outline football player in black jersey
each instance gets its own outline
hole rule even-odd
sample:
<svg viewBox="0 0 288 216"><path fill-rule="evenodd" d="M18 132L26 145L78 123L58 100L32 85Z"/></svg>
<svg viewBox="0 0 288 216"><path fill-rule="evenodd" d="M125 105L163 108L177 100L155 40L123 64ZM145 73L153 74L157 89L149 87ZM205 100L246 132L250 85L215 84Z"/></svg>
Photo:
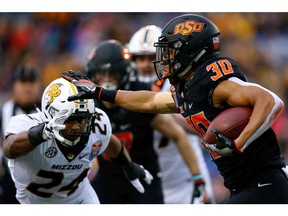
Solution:
<svg viewBox="0 0 288 216"><path fill-rule="evenodd" d="M184 118L178 113L169 115L165 114L165 118L171 118L185 128L189 133L186 134L195 153L198 161L201 174L200 176L196 176L192 175L192 182L191 179L191 171L185 162L187 160L179 150L179 146L180 142L176 143L171 140L168 140L166 136L154 130L154 148L158 156L158 160L161 172L162 187L165 204L181 204L198 203L198 199L194 199L193 193L198 192L194 190L195 180L203 177L208 197L208 203L214 204L215 202L211 178L205 160L199 137L188 127ZM153 91L169 91L170 84L168 78L165 82L157 81L157 76L154 69L153 61L156 55L156 48L153 46L155 42L161 34L162 30L159 26L153 25L147 25L142 27L133 34L127 46L132 59L137 68L137 76L140 81L150 83Z"/></svg>
<svg viewBox="0 0 288 216"><path fill-rule="evenodd" d="M154 178L151 184L145 188L145 193L141 194L130 185L126 183L126 177L122 173L120 167L112 161L104 154L98 157L98 163L99 169L97 174L91 182L99 197L100 203L113 204L126 203L149 204L163 204L163 197L160 177L161 177L156 153L153 147L153 129L157 130L167 137L172 139L177 143L183 147L179 150L184 154L193 175L200 177L194 182L197 193L194 195L207 199L209 198L205 196L204 183L198 165L195 153L189 145L189 140L185 135L185 131L171 119L166 115L133 112L110 103L104 102L100 102L96 100L97 106L105 111L108 115L111 122L113 134L117 136L125 145L134 161L141 161L143 166L150 171ZM119 41L113 40L105 40L100 43L92 52L87 65L87 76L96 83L108 89L112 90L121 89L134 91L141 90L151 90L151 84L138 81L135 68L130 60L130 55L127 50Z"/></svg>
<svg viewBox="0 0 288 216"><path fill-rule="evenodd" d="M253 111L249 122L237 139L233 140L226 137L218 131L214 131L218 141L214 145L203 143L224 179L224 184L230 191L230 197L227 203L272 204L288 204L288 179L283 170L285 165L275 134L271 127L283 109L284 104L280 98L272 92L257 84L249 82L237 63L232 59L220 56L220 32L216 25L205 17L193 14L186 14L177 17L168 22L164 28L161 35L155 43L157 54L154 64L159 79L169 79L171 86L171 93L143 91L113 91L105 89L88 82L74 79L74 83L86 90L69 100L74 100L78 98L96 98L114 103L130 110L141 112L167 113L180 112L186 119L188 124L198 132L200 136L204 137L210 123L220 112L231 107L240 106L252 107Z"/></svg>

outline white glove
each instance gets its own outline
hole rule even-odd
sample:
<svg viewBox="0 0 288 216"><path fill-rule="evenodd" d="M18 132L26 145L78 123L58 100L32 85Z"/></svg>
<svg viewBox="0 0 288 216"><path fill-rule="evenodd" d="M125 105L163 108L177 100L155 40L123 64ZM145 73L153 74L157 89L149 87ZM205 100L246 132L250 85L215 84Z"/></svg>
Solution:
<svg viewBox="0 0 288 216"><path fill-rule="evenodd" d="M193 191L191 204L208 204L210 202L208 194L205 187L205 182L201 174L199 174L192 177L192 178L194 185L194 191Z"/></svg>
<svg viewBox="0 0 288 216"><path fill-rule="evenodd" d="M284 167L286 168L283 167L282 169L288 178L288 166Z"/></svg>
<svg viewBox="0 0 288 216"><path fill-rule="evenodd" d="M145 190L139 179L143 179L148 185L150 185L152 180L153 180L153 176L150 173L150 172L143 168L143 166L133 162L128 166L126 167L122 167L122 170L123 168L125 174L131 183L140 193L144 193L145 191Z"/></svg>
<svg viewBox="0 0 288 216"><path fill-rule="evenodd" d="M144 187L143 186L139 180L139 178L138 178L134 180L132 180L130 181L133 186L141 193L144 193L145 191ZM149 185L150 185L152 180L153 180L153 176L148 172L150 171L145 170L142 165L141 167L140 165L141 169L142 167L145 173L144 181Z"/></svg>
<svg viewBox="0 0 288 216"><path fill-rule="evenodd" d="M64 109L58 112L45 126L43 130L43 134L42 135L43 139L47 140L49 139L53 139L55 138L61 142L64 142L64 138L59 134L60 130L62 130L66 128L65 124L64 123L71 115L73 111L72 107L70 110Z"/></svg>

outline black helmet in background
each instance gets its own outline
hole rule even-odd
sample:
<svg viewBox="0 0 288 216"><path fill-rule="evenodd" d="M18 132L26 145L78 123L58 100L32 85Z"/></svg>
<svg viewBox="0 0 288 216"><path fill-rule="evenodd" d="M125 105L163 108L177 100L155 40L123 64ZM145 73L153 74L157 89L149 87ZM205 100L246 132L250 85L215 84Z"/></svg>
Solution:
<svg viewBox="0 0 288 216"><path fill-rule="evenodd" d="M135 77L135 67L130 59L130 55L127 48L124 47L119 41L115 40L105 40L100 43L92 52L91 58L88 61L86 70L88 77L98 85L102 78L108 75L112 77L117 80L117 85L110 83L103 83L102 86L109 89L122 89L124 90L129 89L129 84L132 78Z"/></svg>

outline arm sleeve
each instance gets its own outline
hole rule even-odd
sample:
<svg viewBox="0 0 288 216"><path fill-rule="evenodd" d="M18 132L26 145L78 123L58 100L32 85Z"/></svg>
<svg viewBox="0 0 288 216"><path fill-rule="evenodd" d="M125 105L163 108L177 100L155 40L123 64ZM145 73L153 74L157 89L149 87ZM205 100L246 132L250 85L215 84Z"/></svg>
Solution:
<svg viewBox="0 0 288 216"><path fill-rule="evenodd" d="M282 100L274 93L257 84L247 82L243 82L243 81L235 77L233 77L228 80L230 80L244 86L256 86L268 92L273 97L274 101L274 105L270 112L265 121L247 141L241 150L243 150L251 143L256 139L263 133L268 129L271 127L271 126L279 116L284 107L284 104Z"/></svg>
<svg viewBox="0 0 288 216"><path fill-rule="evenodd" d="M96 111L100 117L95 119L96 130L95 133L92 133L92 138L93 142L101 142L102 146L99 152L98 151L98 155L102 154L106 149L109 143L112 132L112 129L109 117L108 116L103 110L96 108Z"/></svg>

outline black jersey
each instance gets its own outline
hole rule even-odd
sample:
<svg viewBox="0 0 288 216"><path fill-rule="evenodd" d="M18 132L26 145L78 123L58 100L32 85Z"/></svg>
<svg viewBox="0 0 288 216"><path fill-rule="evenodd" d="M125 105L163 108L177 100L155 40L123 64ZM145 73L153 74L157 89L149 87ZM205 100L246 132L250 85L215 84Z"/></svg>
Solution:
<svg viewBox="0 0 288 216"><path fill-rule="evenodd" d="M177 92L174 96L178 105L179 112L185 117L190 126L198 132L203 138L211 121L221 112L230 107L227 105L226 107L219 109L213 107L212 102L212 95L214 90L220 82L231 77L236 77L244 81L247 81L246 77L241 71L238 64L233 59L218 57L205 62L196 70L193 77L183 87L176 86ZM280 150L274 131L270 128L246 148L243 154L228 156L222 156L207 149L221 174L224 178L224 185L229 189L241 188L244 187L261 172L266 169L285 166L283 159L280 154Z"/></svg>
<svg viewBox="0 0 288 216"><path fill-rule="evenodd" d="M157 156L154 150L153 145L153 129L150 125L156 114L134 112L118 107L114 109L107 109L99 103L100 108L106 112L109 117L112 127L112 133L117 136L127 149L133 161L144 166L154 177L159 171L159 168L157 160ZM100 168L99 172L112 174L115 173L123 173L119 166L112 161L111 162L105 153L98 157L99 159ZM139 90L151 90L151 85L137 81L130 83L130 90L134 91Z"/></svg>

